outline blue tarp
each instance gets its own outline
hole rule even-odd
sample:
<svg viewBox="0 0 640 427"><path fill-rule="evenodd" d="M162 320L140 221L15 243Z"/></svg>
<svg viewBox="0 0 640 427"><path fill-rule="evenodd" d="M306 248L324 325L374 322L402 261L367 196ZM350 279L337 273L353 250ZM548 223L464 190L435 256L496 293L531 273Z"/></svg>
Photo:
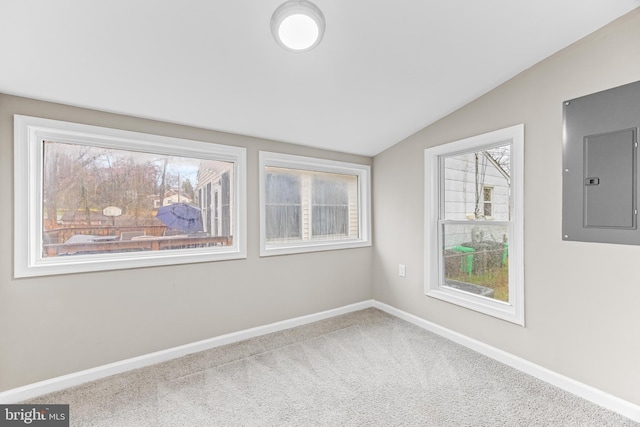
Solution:
<svg viewBox="0 0 640 427"><path fill-rule="evenodd" d="M156 217L166 225L169 229L178 230L187 233L195 233L203 231L203 224L201 212L198 208L184 203L176 203L170 205L159 207Z"/></svg>

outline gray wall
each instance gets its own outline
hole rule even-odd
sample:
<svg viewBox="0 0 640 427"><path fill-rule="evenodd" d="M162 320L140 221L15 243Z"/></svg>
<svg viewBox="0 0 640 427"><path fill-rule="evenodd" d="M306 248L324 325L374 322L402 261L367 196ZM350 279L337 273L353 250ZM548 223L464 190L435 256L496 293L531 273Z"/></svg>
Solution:
<svg viewBox="0 0 640 427"><path fill-rule="evenodd" d="M367 248L264 258L259 258L258 151L265 150L371 164L372 158L341 154L235 135L99 112L0 94L0 192L3 202L0 211L0 358L0 391L92 367L244 329L342 306L371 298L372 248ZM13 113L149 133L246 147L248 164L248 259L242 260L14 280L12 276L13 248Z"/></svg>
<svg viewBox="0 0 640 427"><path fill-rule="evenodd" d="M373 268L374 298L428 320L640 405L640 273L640 246L563 242L561 236L562 101L639 80L640 76L640 8L627 15L529 69L478 99L380 154L374 158L374 181L375 243ZM424 268L424 178L423 149L513 125L525 123L525 263L526 327L522 327L427 297L423 294ZM407 278L398 277L398 263L406 264Z"/></svg>

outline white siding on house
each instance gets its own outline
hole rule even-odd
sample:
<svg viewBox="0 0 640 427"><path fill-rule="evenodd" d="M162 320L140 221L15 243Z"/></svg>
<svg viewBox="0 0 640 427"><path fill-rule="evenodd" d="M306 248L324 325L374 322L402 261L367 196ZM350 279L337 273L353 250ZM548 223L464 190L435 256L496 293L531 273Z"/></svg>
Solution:
<svg viewBox="0 0 640 427"><path fill-rule="evenodd" d="M208 160L202 162L199 169L196 187L196 191L199 196L199 205L202 212L204 227L206 232L214 236L231 235L234 228L234 217L233 213L235 204L233 163L218 161ZM229 195L223 195L223 188L222 181L225 174L229 176L229 182L224 191L228 191ZM228 197L228 205L226 202Z"/></svg>
<svg viewBox="0 0 640 427"><path fill-rule="evenodd" d="M483 152L476 152L447 157L443 161L444 191L444 219L451 220L474 220L489 221L509 221L509 183L504 171L500 171L487 157ZM489 227L478 228L476 224L467 226L450 227L452 232L445 233L445 248L450 248L476 239L489 240L499 242L503 241L503 233ZM491 215L484 216L484 187L491 187Z"/></svg>

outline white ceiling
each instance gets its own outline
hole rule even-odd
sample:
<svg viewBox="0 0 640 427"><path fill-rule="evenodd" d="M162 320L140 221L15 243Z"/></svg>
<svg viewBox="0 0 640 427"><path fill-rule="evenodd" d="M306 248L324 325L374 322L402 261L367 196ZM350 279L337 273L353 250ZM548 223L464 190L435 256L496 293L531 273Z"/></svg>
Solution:
<svg viewBox="0 0 640 427"><path fill-rule="evenodd" d="M640 5L639 0L314 0L326 17L326 34L317 49L304 54L287 53L273 41L269 25L272 12L285 0L0 0L0 92L108 111L359 154L374 155L474 99L546 57Z"/></svg>

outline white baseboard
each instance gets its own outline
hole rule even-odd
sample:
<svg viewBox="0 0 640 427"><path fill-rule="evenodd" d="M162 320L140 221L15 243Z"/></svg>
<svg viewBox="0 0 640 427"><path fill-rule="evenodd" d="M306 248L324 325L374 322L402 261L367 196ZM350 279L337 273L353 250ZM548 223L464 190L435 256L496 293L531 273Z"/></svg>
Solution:
<svg viewBox="0 0 640 427"><path fill-rule="evenodd" d="M640 406L555 372L524 359L431 322L378 301L374 301L373 306L387 313L416 325L459 344L546 382L603 407L620 414L635 421L640 423Z"/></svg>
<svg viewBox="0 0 640 427"><path fill-rule="evenodd" d="M232 333L140 356L58 377L46 380L9 390L0 393L0 404L10 404L20 402L50 393L110 376L181 357L190 354L241 341L251 338L311 323L348 313L365 309L373 306L373 299L313 314L298 317Z"/></svg>
<svg viewBox="0 0 640 427"><path fill-rule="evenodd" d="M317 313L277 322L216 337L85 370L5 391L0 393L0 404L16 403L46 394L106 377L174 359L193 353L311 323L348 313L374 307L394 316L409 322L498 361L583 398L593 403L618 413L640 423L640 406L617 397L516 356L383 303L373 300L367 300L361 302Z"/></svg>

